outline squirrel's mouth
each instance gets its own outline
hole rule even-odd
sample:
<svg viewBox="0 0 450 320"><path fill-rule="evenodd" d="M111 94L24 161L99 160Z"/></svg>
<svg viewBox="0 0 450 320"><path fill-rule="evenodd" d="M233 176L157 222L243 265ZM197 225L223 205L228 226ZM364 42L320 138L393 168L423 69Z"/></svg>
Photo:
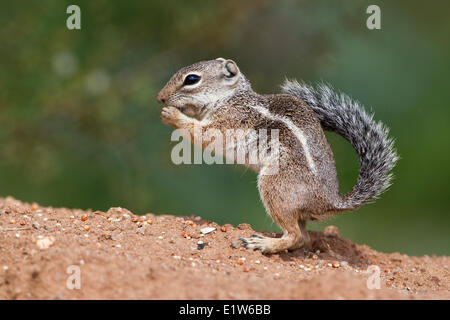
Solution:
<svg viewBox="0 0 450 320"><path fill-rule="evenodd" d="M200 112L202 108L199 108L192 104L186 104L182 105L174 106L178 109L184 114L189 117L197 118L198 119L201 113L202 112Z"/></svg>

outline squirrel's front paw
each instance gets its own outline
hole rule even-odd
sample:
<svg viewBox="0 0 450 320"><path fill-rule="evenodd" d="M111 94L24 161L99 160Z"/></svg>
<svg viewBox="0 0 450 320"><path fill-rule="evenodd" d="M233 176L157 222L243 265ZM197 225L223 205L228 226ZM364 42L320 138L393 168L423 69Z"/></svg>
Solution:
<svg viewBox="0 0 450 320"><path fill-rule="evenodd" d="M160 118L163 123L173 127L177 127L178 122L179 124L181 112L176 108L172 106L165 106L167 107L163 107L162 112L161 110Z"/></svg>

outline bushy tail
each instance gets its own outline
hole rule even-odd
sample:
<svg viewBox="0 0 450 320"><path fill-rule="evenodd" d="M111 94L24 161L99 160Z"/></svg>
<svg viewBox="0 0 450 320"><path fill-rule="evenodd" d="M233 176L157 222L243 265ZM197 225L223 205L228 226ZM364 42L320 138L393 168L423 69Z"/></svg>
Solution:
<svg viewBox="0 0 450 320"><path fill-rule="evenodd" d="M346 210L355 208L376 198L391 185L392 175L391 171L398 159L392 139L388 137L388 128L381 123L373 120L373 116L365 112L359 102L353 100L347 95L334 92L330 86L322 84L315 88L305 84L287 80L282 87L284 92L295 96L305 101L315 112L318 116L324 129L336 132L342 136L350 142L359 156L360 162L360 170L357 182L353 189L342 197L342 203L337 204L338 209Z"/></svg>

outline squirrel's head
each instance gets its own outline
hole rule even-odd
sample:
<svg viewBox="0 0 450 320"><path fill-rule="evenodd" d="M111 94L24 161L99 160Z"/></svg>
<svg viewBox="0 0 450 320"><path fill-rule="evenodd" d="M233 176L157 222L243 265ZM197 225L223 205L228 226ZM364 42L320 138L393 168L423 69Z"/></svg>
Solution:
<svg viewBox="0 0 450 320"><path fill-rule="evenodd" d="M219 58L214 60L202 61L183 68L176 72L160 92L157 97L158 102L176 107L190 116L202 116L208 111L235 94L237 91L250 89L250 85L246 78L240 71L235 61Z"/></svg>

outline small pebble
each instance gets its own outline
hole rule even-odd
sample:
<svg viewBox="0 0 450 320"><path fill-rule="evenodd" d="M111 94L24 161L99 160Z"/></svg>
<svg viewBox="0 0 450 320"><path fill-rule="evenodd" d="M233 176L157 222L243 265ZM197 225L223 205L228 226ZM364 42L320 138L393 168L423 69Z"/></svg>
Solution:
<svg viewBox="0 0 450 320"><path fill-rule="evenodd" d="M158 236L158 239L163 239L163 236Z"/></svg>
<svg viewBox="0 0 450 320"><path fill-rule="evenodd" d="M35 222L32 223L33 228L38 229L39 229L40 225L39 223Z"/></svg>
<svg viewBox="0 0 450 320"><path fill-rule="evenodd" d="M212 232L217 229L213 227L206 227L201 229L200 228L200 232L203 234L207 234Z"/></svg>
<svg viewBox="0 0 450 320"><path fill-rule="evenodd" d="M255 260L255 262L256 264L260 264L260 260Z"/></svg>
<svg viewBox="0 0 450 320"><path fill-rule="evenodd" d="M20 234L18 233L16 233L15 236L16 238L20 238Z"/></svg>
<svg viewBox="0 0 450 320"><path fill-rule="evenodd" d="M3 265L3 270L5 271L9 269L9 267L5 265L4 267Z"/></svg>
<svg viewBox="0 0 450 320"><path fill-rule="evenodd" d="M204 249L205 245L203 241L198 241L197 244L197 249L200 250Z"/></svg>
<svg viewBox="0 0 450 320"><path fill-rule="evenodd" d="M116 244L115 247L120 248L121 248L121 244Z"/></svg>
<svg viewBox="0 0 450 320"><path fill-rule="evenodd" d="M173 256L173 258L177 260L181 259L181 257L179 256Z"/></svg>

